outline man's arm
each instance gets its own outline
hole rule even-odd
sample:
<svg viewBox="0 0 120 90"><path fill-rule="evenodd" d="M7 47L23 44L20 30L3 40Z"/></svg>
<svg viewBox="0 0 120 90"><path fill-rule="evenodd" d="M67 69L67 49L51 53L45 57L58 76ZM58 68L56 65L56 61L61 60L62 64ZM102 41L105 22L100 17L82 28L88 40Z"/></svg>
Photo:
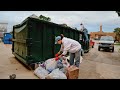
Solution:
<svg viewBox="0 0 120 90"><path fill-rule="evenodd" d="M63 52L60 57L63 56L65 56L69 50L71 46L71 43L64 43L64 47Z"/></svg>
<svg viewBox="0 0 120 90"><path fill-rule="evenodd" d="M57 54L60 54L58 55L62 54L64 47L62 44L60 50Z"/></svg>

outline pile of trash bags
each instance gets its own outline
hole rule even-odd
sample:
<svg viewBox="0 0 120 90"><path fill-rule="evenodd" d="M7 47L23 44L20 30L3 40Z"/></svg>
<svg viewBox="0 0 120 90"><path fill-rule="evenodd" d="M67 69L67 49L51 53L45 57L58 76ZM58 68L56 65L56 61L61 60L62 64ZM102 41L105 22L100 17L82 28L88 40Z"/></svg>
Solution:
<svg viewBox="0 0 120 90"><path fill-rule="evenodd" d="M66 67L67 69L70 65L66 57L62 56L64 57L62 57L57 61L56 62L55 58L52 58L45 61L46 62L39 63L39 67L36 68L34 72L35 76L36 75L41 79L67 79L66 74Z"/></svg>
<svg viewBox="0 0 120 90"><path fill-rule="evenodd" d="M35 69L34 74L40 78L41 79L67 79L66 72L67 74L67 68L70 67L69 60L69 56L67 57L64 56L62 57L58 60L56 62L55 58L53 58L49 59L44 62L43 61L39 63L38 67ZM83 58L80 56L80 63L81 63Z"/></svg>

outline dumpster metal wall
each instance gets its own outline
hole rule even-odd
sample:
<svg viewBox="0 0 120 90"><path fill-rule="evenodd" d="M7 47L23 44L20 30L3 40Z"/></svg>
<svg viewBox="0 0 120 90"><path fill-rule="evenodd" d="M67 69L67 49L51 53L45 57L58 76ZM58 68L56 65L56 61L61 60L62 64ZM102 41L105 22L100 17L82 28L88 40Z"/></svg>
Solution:
<svg viewBox="0 0 120 90"><path fill-rule="evenodd" d="M79 31L71 28L62 26L51 22L44 21L39 19L28 17L28 18L21 23L21 24L13 26L13 38L12 51L13 53L16 57L27 65L31 65L30 64L42 61L44 61L50 58L53 58L55 54L59 51L60 47L60 45L56 45L55 42L55 37L61 34L64 34L65 37L71 38L76 40L79 41L80 34L82 34L83 33Z"/></svg>

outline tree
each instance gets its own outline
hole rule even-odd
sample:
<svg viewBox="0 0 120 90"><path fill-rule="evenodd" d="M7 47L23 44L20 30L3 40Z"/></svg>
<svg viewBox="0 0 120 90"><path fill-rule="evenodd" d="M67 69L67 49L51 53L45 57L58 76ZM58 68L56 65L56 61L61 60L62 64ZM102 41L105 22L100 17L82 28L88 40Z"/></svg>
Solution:
<svg viewBox="0 0 120 90"><path fill-rule="evenodd" d="M115 28L114 31L115 34L116 32L116 38L120 43L120 28Z"/></svg>
<svg viewBox="0 0 120 90"><path fill-rule="evenodd" d="M65 23L61 24L58 24L65 27L72 28L69 26Z"/></svg>
<svg viewBox="0 0 120 90"><path fill-rule="evenodd" d="M68 27L67 24L63 23L64 24L59 24L65 27Z"/></svg>
<svg viewBox="0 0 120 90"><path fill-rule="evenodd" d="M46 17L42 15L41 15L38 17L42 20L47 21L51 21L51 18L50 17Z"/></svg>

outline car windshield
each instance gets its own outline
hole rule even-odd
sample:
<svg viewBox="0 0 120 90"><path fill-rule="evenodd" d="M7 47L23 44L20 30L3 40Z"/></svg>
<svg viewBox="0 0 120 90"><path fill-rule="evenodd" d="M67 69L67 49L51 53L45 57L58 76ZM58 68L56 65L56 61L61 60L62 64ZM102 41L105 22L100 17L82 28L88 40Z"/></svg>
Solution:
<svg viewBox="0 0 120 90"><path fill-rule="evenodd" d="M99 39L102 40L107 41L105 40L110 41L114 41L113 37L111 36L103 36Z"/></svg>

